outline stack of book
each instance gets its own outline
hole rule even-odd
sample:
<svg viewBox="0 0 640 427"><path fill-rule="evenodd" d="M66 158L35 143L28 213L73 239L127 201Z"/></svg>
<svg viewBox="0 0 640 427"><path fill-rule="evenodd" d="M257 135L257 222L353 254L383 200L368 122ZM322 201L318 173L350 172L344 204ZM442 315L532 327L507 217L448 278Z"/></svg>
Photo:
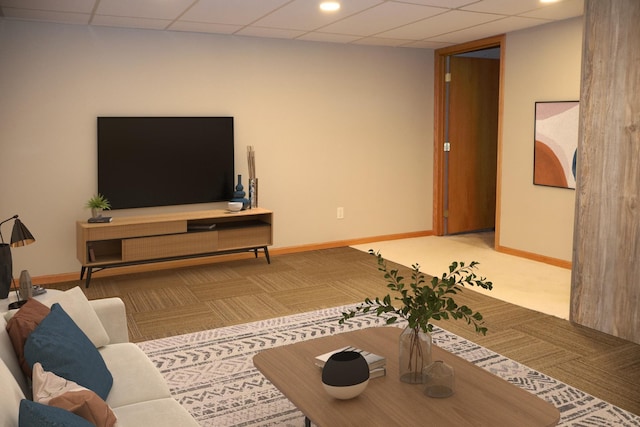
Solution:
<svg viewBox="0 0 640 427"><path fill-rule="evenodd" d="M382 356L360 349L348 346L338 349L316 356L315 361L316 366L323 368L327 361L333 354L344 351L355 351L361 353L369 365L370 373L370 379L380 377L386 375L386 359Z"/></svg>

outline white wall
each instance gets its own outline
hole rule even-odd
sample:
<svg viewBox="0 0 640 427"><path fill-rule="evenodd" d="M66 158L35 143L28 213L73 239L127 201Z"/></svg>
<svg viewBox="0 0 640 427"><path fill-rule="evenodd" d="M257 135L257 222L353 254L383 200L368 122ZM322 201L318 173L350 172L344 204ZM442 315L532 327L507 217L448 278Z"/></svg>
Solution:
<svg viewBox="0 0 640 427"><path fill-rule="evenodd" d="M571 261L572 254L575 190L533 185L534 111L535 101L556 101L579 100L582 44L582 18L577 18L507 34L506 47L502 152L502 185L501 196L500 245L506 247L567 261Z"/></svg>
<svg viewBox="0 0 640 427"><path fill-rule="evenodd" d="M0 220L17 213L36 236L36 244L13 250L15 272L28 268L33 276L77 271L80 265L75 258L75 221L89 217L83 203L97 190L95 120L100 115L234 115L236 127L236 171L246 176L246 145L256 148L261 205L275 211L275 248L432 229L433 54L431 50L383 48L183 33L21 22L0 19ZM570 261L575 191L533 185L533 125L535 101L579 99L582 18L509 33L506 41L500 246ZM165 211L208 208L216 205L196 205L160 209ZM159 209L117 211L113 215L148 213ZM345 220L336 220L337 206L345 207ZM1 230L8 239L11 225L5 223Z"/></svg>
<svg viewBox="0 0 640 427"><path fill-rule="evenodd" d="M106 115L231 115L235 117L237 173L246 175L246 146L255 146L261 205L275 211L275 248L432 229L433 52L429 50L384 48L182 33L22 22L0 19L0 220L17 213L37 238L36 244L13 250L15 275L25 268L34 276L78 271L80 266L75 257L75 222L90 216L83 203L97 190L96 155L96 116ZM146 213L159 209L115 212L111 215ZM337 206L345 207L345 220L336 220ZM210 208L213 204L173 208L182 210ZM11 234L7 223L2 229L5 238Z"/></svg>

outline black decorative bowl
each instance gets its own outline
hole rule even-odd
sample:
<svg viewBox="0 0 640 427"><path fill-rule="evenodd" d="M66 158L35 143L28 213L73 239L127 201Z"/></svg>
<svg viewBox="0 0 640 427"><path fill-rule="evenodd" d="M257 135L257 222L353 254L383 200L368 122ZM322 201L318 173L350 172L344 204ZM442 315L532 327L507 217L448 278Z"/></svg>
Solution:
<svg viewBox="0 0 640 427"><path fill-rule="evenodd" d="M369 368L367 363L363 356L358 352L352 351L343 351L334 354L330 357L324 366L322 373L322 380L324 387L328 394L335 398L344 400L354 398L364 391L369 381Z"/></svg>

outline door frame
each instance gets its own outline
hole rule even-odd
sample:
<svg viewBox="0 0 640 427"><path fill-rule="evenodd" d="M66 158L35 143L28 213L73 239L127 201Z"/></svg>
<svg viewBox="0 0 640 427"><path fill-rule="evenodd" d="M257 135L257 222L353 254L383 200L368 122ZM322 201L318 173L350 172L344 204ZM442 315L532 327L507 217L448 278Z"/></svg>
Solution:
<svg viewBox="0 0 640 427"><path fill-rule="evenodd" d="M501 189L502 127L503 117L503 96L505 45L506 35L501 35L439 49L435 51L434 96L434 162L433 193L433 231L435 235L443 236L444 232L444 176L445 92L446 57L453 55L475 51L482 49L500 47L498 126L497 149L496 194L495 247L499 242L500 211Z"/></svg>

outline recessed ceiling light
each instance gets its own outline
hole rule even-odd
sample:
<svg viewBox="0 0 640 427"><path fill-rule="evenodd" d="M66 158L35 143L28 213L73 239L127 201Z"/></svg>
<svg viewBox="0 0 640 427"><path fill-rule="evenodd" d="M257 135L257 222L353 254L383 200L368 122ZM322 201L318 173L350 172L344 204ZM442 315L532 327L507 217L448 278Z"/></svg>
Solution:
<svg viewBox="0 0 640 427"><path fill-rule="evenodd" d="M340 3L336 1L325 1L321 3L320 4L320 9L326 12L331 12L336 11L340 9Z"/></svg>
<svg viewBox="0 0 640 427"><path fill-rule="evenodd" d="M561 1L562 0L540 0L540 3L553 3Z"/></svg>

